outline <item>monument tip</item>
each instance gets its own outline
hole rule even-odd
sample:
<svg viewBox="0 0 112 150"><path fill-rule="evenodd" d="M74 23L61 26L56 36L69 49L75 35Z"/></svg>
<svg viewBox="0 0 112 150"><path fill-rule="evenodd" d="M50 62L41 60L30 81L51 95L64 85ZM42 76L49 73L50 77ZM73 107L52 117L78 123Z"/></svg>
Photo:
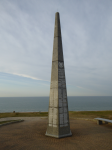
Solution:
<svg viewBox="0 0 112 150"><path fill-rule="evenodd" d="M57 14L59 14L59 12L54 13Z"/></svg>

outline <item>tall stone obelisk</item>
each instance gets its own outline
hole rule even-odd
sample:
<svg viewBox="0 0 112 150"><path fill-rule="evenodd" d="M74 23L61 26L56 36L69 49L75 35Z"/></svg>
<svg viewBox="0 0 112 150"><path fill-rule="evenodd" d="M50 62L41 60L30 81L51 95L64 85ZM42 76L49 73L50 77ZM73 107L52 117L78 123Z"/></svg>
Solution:
<svg viewBox="0 0 112 150"><path fill-rule="evenodd" d="M55 15L55 22L54 37L53 52L52 59L52 63L51 80L50 90L49 107L48 120L48 124L46 134L47 136L51 136L57 138L65 137L67 136L71 136L72 134L70 130L69 118L68 109L67 95L66 86L65 72L64 65L63 52L61 35L60 19L58 11Z"/></svg>

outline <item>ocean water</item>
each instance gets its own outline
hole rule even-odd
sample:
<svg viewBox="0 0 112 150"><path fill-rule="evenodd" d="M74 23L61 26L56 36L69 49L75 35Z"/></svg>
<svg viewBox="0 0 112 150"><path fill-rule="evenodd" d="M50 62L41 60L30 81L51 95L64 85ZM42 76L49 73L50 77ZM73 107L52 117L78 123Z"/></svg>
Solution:
<svg viewBox="0 0 112 150"><path fill-rule="evenodd" d="M12 111L21 112L33 112L44 111L48 111L49 101L49 97L0 97L0 112L14 112ZM68 105L69 111L86 111L103 110L112 110L112 96L76 96L72 97L68 97Z"/></svg>

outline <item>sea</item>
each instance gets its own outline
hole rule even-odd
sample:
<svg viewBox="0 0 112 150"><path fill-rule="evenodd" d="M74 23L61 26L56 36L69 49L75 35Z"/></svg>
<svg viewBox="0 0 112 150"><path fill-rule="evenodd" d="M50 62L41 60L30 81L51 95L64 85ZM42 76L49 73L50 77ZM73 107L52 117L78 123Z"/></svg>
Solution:
<svg viewBox="0 0 112 150"><path fill-rule="evenodd" d="M19 112L46 112L48 111L49 103L49 97L0 97L0 113L5 112L14 112L12 111ZM69 111L95 111L100 110L98 111L105 110L112 110L112 96L72 96L68 96L68 107Z"/></svg>

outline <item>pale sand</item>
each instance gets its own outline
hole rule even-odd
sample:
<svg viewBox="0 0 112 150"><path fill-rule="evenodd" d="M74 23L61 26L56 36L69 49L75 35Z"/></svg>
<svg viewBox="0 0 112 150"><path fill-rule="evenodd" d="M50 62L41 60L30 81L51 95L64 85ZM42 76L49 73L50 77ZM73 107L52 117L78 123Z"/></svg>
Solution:
<svg viewBox="0 0 112 150"><path fill-rule="evenodd" d="M50 137L45 136L45 134L47 126L47 120L46 118L36 117L23 117L13 118L9 117L11 118L0 119L0 121L4 120L19 119L23 119L26 121L1 127L0 128L0 150L60 150L88 150L112 150L112 126L111 124L101 125L100 126L96 124L97 123L93 121L81 120L70 119L70 123L71 129L73 136L60 139L57 139Z"/></svg>

